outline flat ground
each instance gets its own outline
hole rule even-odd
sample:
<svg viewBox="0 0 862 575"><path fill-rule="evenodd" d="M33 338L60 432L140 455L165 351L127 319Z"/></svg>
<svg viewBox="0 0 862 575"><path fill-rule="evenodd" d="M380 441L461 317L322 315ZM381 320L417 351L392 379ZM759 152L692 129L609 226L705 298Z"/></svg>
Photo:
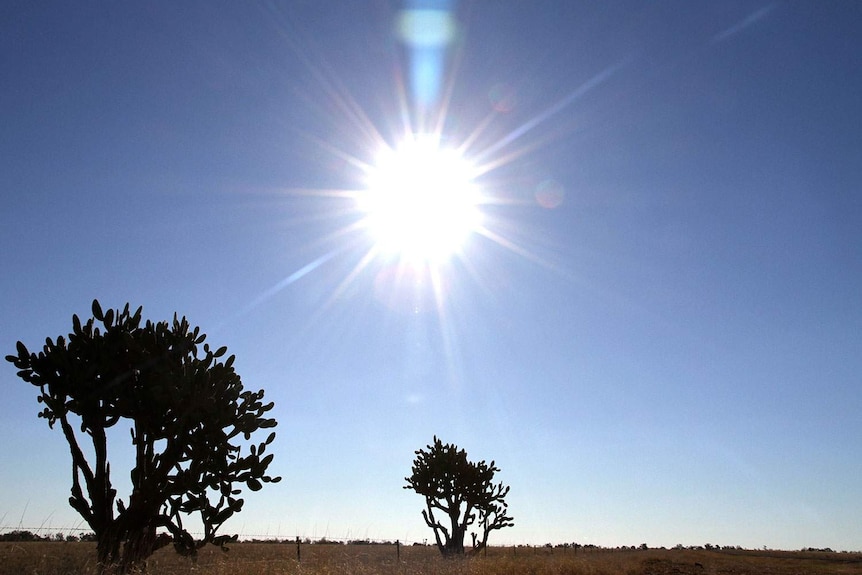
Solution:
<svg viewBox="0 0 862 575"><path fill-rule="evenodd" d="M236 543L227 554L214 547L203 550L196 565L178 556L169 548L161 549L149 561L147 575L617 575L704 575L708 574L739 575L862 574L862 554L810 552L673 550L584 550L536 548L491 548L488 553L462 560L443 560L432 547L400 547L400 558L394 545L302 545L299 562L294 543ZM0 575L90 575L96 573L94 562L95 548L93 543L51 542L0 542Z"/></svg>

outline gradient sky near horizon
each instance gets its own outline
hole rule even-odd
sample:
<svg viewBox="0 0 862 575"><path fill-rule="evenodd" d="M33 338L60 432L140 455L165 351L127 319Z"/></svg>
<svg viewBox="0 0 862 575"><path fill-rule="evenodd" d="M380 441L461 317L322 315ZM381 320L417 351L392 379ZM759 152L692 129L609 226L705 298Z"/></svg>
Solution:
<svg viewBox="0 0 862 575"><path fill-rule="evenodd" d="M601 545L741 545L746 547L862 549L862 3L845 0L465 1L452 7L457 26L429 94L417 95L416 62L397 30L400 2L13 2L0 6L0 254L0 353L13 353L18 339L31 347L70 331L72 313L88 318L94 297L106 307L143 306L145 317L161 321L178 311L233 354L246 388L265 389L279 423L272 470L284 480L246 497L246 507L223 531L258 536L431 540L418 494L401 489L415 452L437 436L499 466L516 526L491 535L492 543L580 542ZM361 216L339 190L362 189L361 163L373 161L377 133L391 146L420 118L441 119L441 137L495 168L476 179L486 197L487 235L474 234L434 281L421 273L398 275L386 261L365 260L372 239L352 226ZM71 461L62 435L37 418L36 390L0 365L0 527L85 528L68 503ZM123 453L112 468L123 496Z"/></svg>

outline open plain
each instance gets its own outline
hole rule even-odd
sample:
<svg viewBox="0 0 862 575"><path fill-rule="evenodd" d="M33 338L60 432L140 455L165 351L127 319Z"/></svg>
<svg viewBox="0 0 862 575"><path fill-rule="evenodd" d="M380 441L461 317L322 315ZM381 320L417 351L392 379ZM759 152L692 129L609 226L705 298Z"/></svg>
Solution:
<svg viewBox="0 0 862 575"><path fill-rule="evenodd" d="M241 543L232 544L228 553L214 547L204 548L195 564L179 556L170 548L161 549L149 559L147 570L148 575L616 575L687 575L691 574L754 575L862 574L862 553L803 552L746 550L610 549L585 549L534 547L491 547L487 553L459 560L443 559L433 547L388 545L384 544L356 545L322 544L301 545L299 561L295 543ZM0 542L0 575L92 575L96 573L94 544L83 542L41 542Z"/></svg>

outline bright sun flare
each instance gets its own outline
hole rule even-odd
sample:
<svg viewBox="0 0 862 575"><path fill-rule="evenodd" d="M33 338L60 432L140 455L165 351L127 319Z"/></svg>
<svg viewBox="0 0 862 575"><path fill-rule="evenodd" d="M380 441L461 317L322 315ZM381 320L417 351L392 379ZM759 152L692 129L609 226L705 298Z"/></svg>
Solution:
<svg viewBox="0 0 862 575"><path fill-rule="evenodd" d="M359 196L359 207L366 214L365 222L379 249L384 253L397 255L404 260L415 262L437 262L444 261L458 252L470 234L479 229L481 218L478 187L474 182L475 168L455 150L440 147L436 137L413 137L395 148L390 148L381 153L368 173L367 189Z"/></svg>

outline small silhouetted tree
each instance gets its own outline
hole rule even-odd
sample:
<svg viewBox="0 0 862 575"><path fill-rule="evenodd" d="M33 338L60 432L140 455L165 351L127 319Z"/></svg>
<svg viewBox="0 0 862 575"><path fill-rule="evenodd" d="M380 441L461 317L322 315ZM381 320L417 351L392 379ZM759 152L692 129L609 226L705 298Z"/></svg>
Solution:
<svg viewBox="0 0 862 575"><path fill-rule="evenodd" d="M238 439L250 440L255 431L276 426L276 421L264 416L274 405L262 403L263 391L246 391L233 367L234 355L224 359L226 347L212 351L198 327L191 329L185 317L168 322L141 322L141 308L103 311L97 300L92 305L93 317L83 325L76 315L68 338L47 339L41 353L32 353L19 341L16 355L5 357L17 367L19 377L40 389L38 400L45 407L39 414L52 429L58 423L73 456L70 505L81 515L96 535L99 570L127 572L145 560L156 548L172 542L179 553L194 557L198 549L208 543L223 545L232 538L218 534L219 528L242 507L241 484L256 492L265 483L281 480L266 473L273 454L263 455L275 436L274 432L244 453ZM108 446L109 429L128 424L135 456L129 498L118 500L112 482ZM184 526L183 519L195 515L203 526L203 537L197 541ZM170 535L157 535L157 529L166 530Z"/></svg>
<svg viewBox="0 0 862 575"><path fill-rule="evenodd" d="M435 435L433 444L427 446L427 450L418 450L412 468L412 476L405 478L407 484L404 488L413 490L426 498L426 508L422 513L425 523L434 530L437 547L444 556L464 555L464 539L469 527L474 524L482 529L481 537L473 536L473 548L477 551L486 547L490 531L514 525L512 517L507 516L507 504L505 500L510 488L500 483L494 484L494 474L499 471L493 460L489 465L482 461L477 463L468 461L466 451L453 444L444 444Z"/></svg>

